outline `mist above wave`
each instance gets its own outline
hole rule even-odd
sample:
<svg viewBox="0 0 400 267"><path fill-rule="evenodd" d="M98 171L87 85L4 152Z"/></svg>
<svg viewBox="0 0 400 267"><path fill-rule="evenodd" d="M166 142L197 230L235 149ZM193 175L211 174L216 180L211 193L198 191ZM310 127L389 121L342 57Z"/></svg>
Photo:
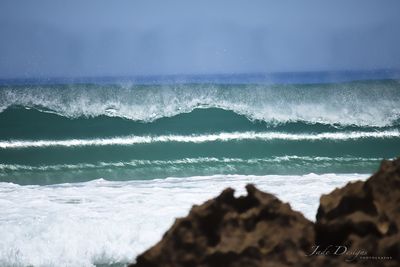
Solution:
<svg viewBox="0 0 400 267"><path fill-rule="evenodd" d="M400 117L400 84L388 81L316 85L214 85L210 84L160 85L88 85L81 84L65 85L21 86L7 87L0 89L0 112L12 106L22 106L26 108L35 108L72 118L101 116L120 117L136 121L151 122L160 118L173 116L183 113L188 113L197 108L218 108L232 111L245 116L251 120L258 120L276 124L299 121L309 123L317 123L337 125L374 126L380 127L389 126L397 122Z"/></svg>

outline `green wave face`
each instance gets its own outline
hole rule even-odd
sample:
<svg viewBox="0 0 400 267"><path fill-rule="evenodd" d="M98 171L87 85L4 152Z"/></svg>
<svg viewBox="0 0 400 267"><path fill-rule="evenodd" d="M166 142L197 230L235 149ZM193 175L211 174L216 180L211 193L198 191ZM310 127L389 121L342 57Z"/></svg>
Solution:
<svg viewBox="0 0 400 267"><path fill-rule="evenodd" d="M0 90L0 181L24 184L47 184L84 181L100 178L115 180L128 180L222 174L244 174L249 175L327 173L369 173L376 169L381 159L399 156L400 146L400 84L396 81L370 81L335 84L313 85L213 85L209 84L148 86L118 85L88 85L4 86Z"/></svg>

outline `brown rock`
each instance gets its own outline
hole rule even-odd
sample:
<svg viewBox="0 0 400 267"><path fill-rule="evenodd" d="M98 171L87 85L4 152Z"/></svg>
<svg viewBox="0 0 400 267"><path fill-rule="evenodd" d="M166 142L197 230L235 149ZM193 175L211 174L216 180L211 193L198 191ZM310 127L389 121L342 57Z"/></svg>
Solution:
<svg viewBox="0 0 400 267"><path fill-rule="evenodd" d="M313 224L305 218L298 212L292 210L288 204L282 202L272 195L260 191L251 185L247 185L248 196L235 198L233 189L225 189L220 196L207 202L200 206L194 206L187 217L178 219L160 242L137 258L137 263L131 266L219 266L296 266L303 266L308 260L305 254L310 251L314 239Z"/></svg>
<svg viewBox="0 0 400 267"><path fill-rule="evenodd" d="M374 266L377 264L380 266L400 266L400 159L393 161L383 161L378 172L376 173L365 182L354 182L321 197L320 204L317 214L317 222L315 226L316 232L316 243L322 246L335 245L344 245L350 250L365 250L369 256L383 256L391 258L391 260L359 260L360 264Z"/></svg>

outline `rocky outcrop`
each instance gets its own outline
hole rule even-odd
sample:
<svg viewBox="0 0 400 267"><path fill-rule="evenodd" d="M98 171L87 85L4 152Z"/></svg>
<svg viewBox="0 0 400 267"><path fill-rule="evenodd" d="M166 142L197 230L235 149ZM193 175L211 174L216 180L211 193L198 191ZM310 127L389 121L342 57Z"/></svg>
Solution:
<svg viewBox="0 0 400 267"><path fill-rule="evenodd" d="M363 265L377 265L400 266L400 158L395 161L383 161L378 172L376 173L365 182L358 181L347 185L328 194L321 197L320 204L317 214L317 221L315 225L316 235L316 243L324 247L334 244L340 244L346 247L349 251L360 249L364 250L367 256L365 260L357 260ZM380 259L370 258L369 255L373 257L378 256L386 259Z"/></svg>
<svg viewBox="0 0 400 267"><path fill-rule="evenodd" d="M164 236L162 240L152 248L138 257L136 266L255 266L282 266L298 264L305 260L304 253L312 248L314 237L313 224L305 218L298 212L292 210L288 204L283 203L272 195L260 191L251 185L246 186L247 196L235 198L233 189L226 189L216 198L208 201L200 206L194 206L186 218L178 219L172 227Z"/></svg>
<svg viewBox="0 0 400 267"><path fill-rule="evenodd" d="M243 266L247 267L258 266L400 266L400 159L393 161L383 161L380 170L365 182L354 182L321 197L316 223L306 220L301 213L292 210L288 204L282 202L272 195L259 191L252 185L247 185L247 196L235 198L233 190L228 188L217 197L199 206L194 206L187 217L178 219L164 235L160 242L139 256L136 263L130 266L142 267L197 266L208 267Z"/></svg>

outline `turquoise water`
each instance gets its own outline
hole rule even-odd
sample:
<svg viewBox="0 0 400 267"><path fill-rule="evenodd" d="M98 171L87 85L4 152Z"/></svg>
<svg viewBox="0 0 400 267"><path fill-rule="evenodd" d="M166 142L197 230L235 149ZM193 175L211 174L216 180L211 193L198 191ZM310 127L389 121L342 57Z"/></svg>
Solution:
<svg viewBox="0 0 400 267"><path fill-rule="evenodd" d="M377 168L382 158L393 158L400 155L400 84L398 80L372 80L350 82L315 84L229 84L206 82L187 84L167 83L160 85L153 82L143 85L129 83L33 83L0 85L0 266L122 266L159 240L177 217L186 215L192 204L200 204L230 186L242 194L247 183L253 183L260 189L274 194L310 219L314 219L320 196L351 181L365 179Z"/></svg>
<svg viewBox="0 0 400 267"><path fill-rule="evenodd" d="M394 80L378 80L328 84L310 84L268 85L246 84L237 85L205 84L134 85L128 84L11 85L0 88L0 181L22 184L47 184L79 182L103 178L110 180L140 180L171 177L184 177L219 174L263 175L273 174L342 173L370 173L375 170L382 158L393 158L400 154L400 83Z"/></svg>

